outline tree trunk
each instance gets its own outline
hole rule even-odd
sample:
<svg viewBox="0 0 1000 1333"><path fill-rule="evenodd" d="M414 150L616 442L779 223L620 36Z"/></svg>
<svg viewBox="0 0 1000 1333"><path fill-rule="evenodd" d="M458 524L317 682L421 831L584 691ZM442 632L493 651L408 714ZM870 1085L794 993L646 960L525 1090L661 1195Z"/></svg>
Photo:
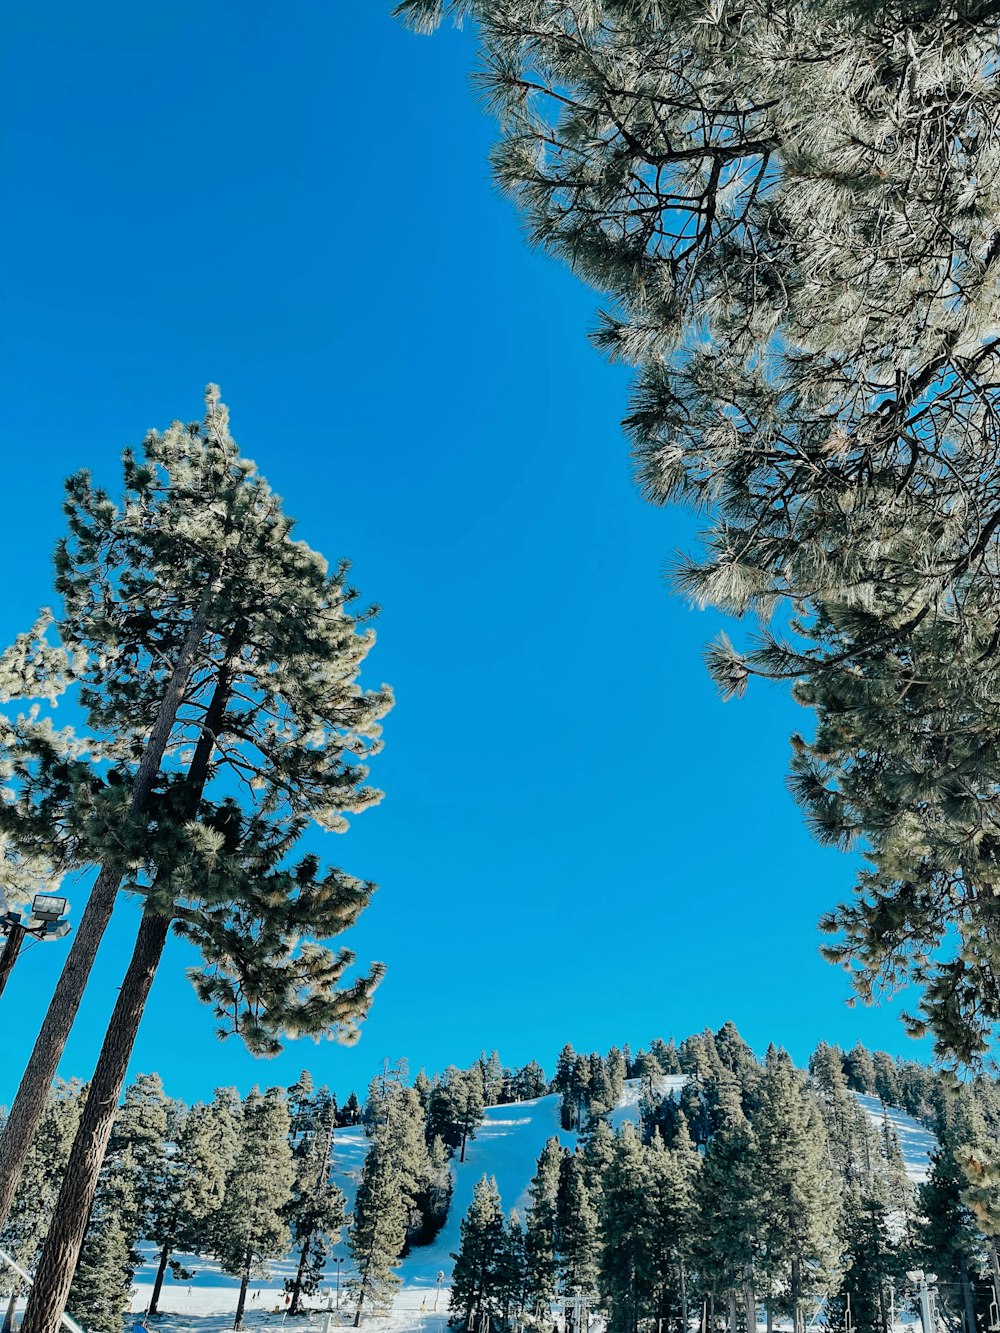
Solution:
<svg viewBox="0 0 1000 1333"><path fill-rule="evenodd" d="M2 953L0 953L0 996L2 994L19 954L25 933L24 927L18 924L11 924Z"/></svg>
<svg viewBox="0 0 1000 1333"><path fill-rule="evenodd" d="M746 1317L747 1333L755 1333L757 1316L756 1307L756 1299L752 1282L747 1280L744 1290L745 1312Z"/></svg>
<svg viewBox="0 0 1000 1333"><path fill-rule="evenodd" d="M976 1333L976 1325L972 1285L970 1281L968 1265L966 1255L959 1253L959 1264L961 1285L966 1317L966 1322L968 1333Z"/></svg>
<svg viewBox="0 0 1000 1333"><path fill-rule="evenodd" d="M143 1009L166 941L170 917L147 914L142 919L136 946L109 1025L93 1080L90 1085L49 1230L41 1254L22 1327L25 1333L57 1333L75 1270Z"/></svg>
<svg viewBox="0 0 1000 1333"><path fill-rule="evenodd" d="M12 1333L16 1307L19 1296L19 1282L15 1277L2 1328L1 1333Z"/></svg>
<svg viewBox="0 0 1000 1333"><path fill-rule="evenodd" d="M737 1333L737 1295L735 1290L730 1290L728 1301L729 1310L728 1321L729 1333ZM753 1333L753 1328L748 1328L747 1333Z"/></svg>
<svg viewBox="0 0 1000 1333"><path fill-rule="evenodd" d="M252 1255L248 1249L243 1272L240 1290L233 1328L235 1330L243 1329L242 1319L245 1307Z"/></svg>
<svg viewBox="0 0 1000 1333"><path fill-rule="evenodd" d="M158 1314L158 1303L170 1255L170 1241L164 1243L161 1253L153 1290L147 1312L150 1315Z"/></svg>
<svg viewBox="0 0 1000 1333"><path fill-rule="evenodd" d="M680 1292L681 1312L681 1326L683 1333L687 1333L688 1327L688 1307L686 1285L686 1277L684 1260L682 1256L678 1263Z"/></svg>
<svg viewBox="0 0 1000 1333"><path fill-rule="evenodd" d="M790 1296L792 1305L793 1327L793 1333L801 1333L801 1259L796 1257L791 1260L790 1289Z"/></svg>
<svg viewBox="0 0 1000 1333"><path fill-rule="evenodd" d="M143 916L131 960L108 1027L67 1164L52 1221L38 1265L23 1326L26 1333L57 1333L74 1275L141 1018L166 941L171 917L147 912ZM183 808L192 819L200 805L219 728L231 690L231 655L236 640L233 634L186 777Z"/></svg>
<svg viewBox="0 0 1000 1333"><path fill-rule="evenodd" d="M309 1231L304 1239L301 1251L300 1258L292 1291L288 1314L293 1316L298 1315L301 1290L303 1284L305 1268L307 1261L313 1233Z"/></svg>
<svg viewBox="0 0 1000 1333"><path fill-rule="evenodd" d="M112 915L124 869L120 862L102 865L78 925L62 971L16 1095L0 1143L0 1231L6 1223L33 1138L43 1114L47 1097L78 1010L104 933ZM133 819L145 812L189 677L192 659L206 627L210 587L196 610L161 703L133 783L130 813Z"/></svg>

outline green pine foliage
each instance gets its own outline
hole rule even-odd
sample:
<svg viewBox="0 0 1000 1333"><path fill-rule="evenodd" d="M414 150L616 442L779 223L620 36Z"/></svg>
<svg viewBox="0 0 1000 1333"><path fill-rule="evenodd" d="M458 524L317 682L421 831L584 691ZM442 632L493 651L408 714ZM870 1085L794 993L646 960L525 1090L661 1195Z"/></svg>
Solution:
<svg viewBox="0 0 1000 1333"><path fill-rule="evenodd" d="M564 1295L592 1295L596 1284L597 1248L597 1214L590 1197L582 1155L565 1152L559 1164L559 1177L555 1203L554 1240L559 1288Z"/></svg>
<svg viewBox="0 0 1000 1333"><path fill-rule="evenodd" d="M472 1203L460 1226L460 1248L456 1256L452 1279L450 1324L454 1327L481 1328L484 1318L490 1328L507 1328L511 1305L510 1296L511 1276L506 1270L513 1258L509 1244L510 1239L495 1180L484 1176L475 1186Z"/></svg>
<svg viewBox="0 0 1000 1333"><path fill-rule="evenodd" d="M649 1151L629 1124L616 1136L611 1160L605 1173L599 1211L600 1252L598 1286L602 1307L606 1313L608 1333L636 1333L652 1317L656 1303L659 1262L652 1210L652 1184L649 1167Z"/></svg>
<svg viewBox="0 0 1000 1333"><path fill-rule="evenodd" d="M224 1271L242 1279L234 1327L240 1329L250 1277L268 1278L270 1272L269 1261L286 1255L292 1242L287 1217L295 1176L289 1133L291 1121L287 1098L282 1089L272 1088L263 1093L254 1088L242 1103L236 1152L225 1180L222 1202L216 1219L215 1250Z"/></svg>
<svg viewBox="0 0 1000 1333"><path fill-rule="evenodd" d="M399 1169L384 1132L376 1132L364 1162L348 1238L356 1270L347 1287L355 1302L355 1327L360 1326L363 1316L383 1313L391 1305L392 1293L400 1280L393 1271L406 1240L407 1211Z"/></svg>
<svg viewBox="0 0 1000 1333"><path fill-rule="evenodd" d="M167 1270L177 1280L189 1276L180 1264L171 1262L172 1253L211 1251L217 1233L215 1229L225 1194L226 1183L235 1162L241 1130L241 1109L234 1089L219 1089L211 1103L198 1103L175 1118L174 1140L170 1154L163 1160L151 1198L147 1201L149 1220L145 1236L159 1248L157 1271L148 1312L156 1314Z"/></svg>
<svg viewBox="0 0 1000 1333"><path fill-rule="evenodd" d="M768 1305L791 1316L795 1333L804 1329L806 1301L823 1293L825 1275L834 1259L837 1206L823 1120L800 1075L786 1054L770 1047L765 1064L761 1106L754 1122L756 1149L753 1163L760 1182L760 1222L757 1234L760 1272Z"/></svg>
<svg viewBox="0 0 1000 1333"><path fill-rule="evenodd" d="M1000 197L996 58L1000 14L990 0L910 4L828 0L791 6L748 0L738 10L697 0L590 0L402 0L395 11L420 32L449 16L474 18L479 47L477 87L499 126L493 175L524 213L530 241L563 260L602 296L595 344L636 371L628 429L641 488L655 505L682 500L704 519L701 550L677 560L675 583L688 598L756 621L742 648L720 635L708 664L724 695L741 694L753 675L785 680L819 723L811 742L796 736L791 782L811 828L825 841L866 848L854 897L828 913L829 957L851 969L861 996L915 982L923 992L912 1030L931 1025L941 1054L963 1063L981 1058L1000 1015L1000 937L995 918L997 756L1000 431L995 317Z"/></svg>
<svg viewBox="0 0 1000 1333"><path fill-rule="evenodd" d="M526 1216L526 1279L529 1302L533 1309L547 1309L556 1296L558 1273L557 1232L557 1208L563 1151L557 1138L549 1137L538 1160L536 1170L528 1190L530 1201Z"/></svg>
<svg viewBox="0 0 1000 1333"><path fill-rule="evenodd" d="M58 1080L50 1091L37 1133L33 1139L23 1178L6 1225L0 1233L0 1246L23 1268L33 1269L40 1241L46 1231L82 1108L82 1089L80 1083ZM0 1279L0 1292L4 1291L11 1275L6 1271Z"/></svg>
<svg viewBox="0 0 1000 1333"><path fill-rule="evenodd" d="M485 1101L481 1068L477 1062L468 1071L449 1066L443 1077L430 1091L427 1112L426 1133L429 1143L438 1136L451 1152L458 1152L460 1162L464 1161L466 1148L470 1139L474 1139L486 1105Z"/></svg>
<svg viewBox="0 0 1000 1333"><path fill-rule="evenodd" d="M691 1239L692 1258L706 1292L718 1306L727 1306L731 1333L735 1333L738 1310L743 1313L747 1329L756 1327L756 1290L759 1250L758 1241L761 1219L760 1181L756 1170L757 1146L752 1127L744 1112L737 1089L731 1085L724 1091L719 1110L719 1126L706 1148L703 1163L695 1181L694 1211L698 1220Z"/></svg>
<svg viewBox="0 0 1000 1333"><path fill-rule="evenodd" d="M876 1196L868 1195L848 1204L842 1221L841 1263L843 1271L838 1288L829 1299L829 1327L836 1328L850 1327L880 1333L889 1333L891 1309L891 1288L905 1289L905 1260L892 1236L889 1211L884 1201Z"/></svg>
<svg viewBox="0 0 1000 1333"><path fill-rule="evenodd" d="M284 1280L290 1294L289 1315L298 1315L303 1297L314 1295L323 1281L327 1258L346 1219L343 1193L331 1180L336 1122L336 1101L325 1087L313 1093L310 1079L301 1078L295 1087L294 1112L292 1122L294 1175L290 1198L284 1210L299 1257L294 1278Z"/></svg>

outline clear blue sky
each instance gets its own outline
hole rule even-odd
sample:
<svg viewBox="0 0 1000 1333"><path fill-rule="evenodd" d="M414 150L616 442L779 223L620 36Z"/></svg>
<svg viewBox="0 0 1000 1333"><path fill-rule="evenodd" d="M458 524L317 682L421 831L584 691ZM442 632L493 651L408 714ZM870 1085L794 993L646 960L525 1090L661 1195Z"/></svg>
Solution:
<svg viewBox="0 0 1000 1333"><path fill-rule="evenodd" d="M135 1070L159 1069L170 1092L192 1099L223 1083L287 1082L304 1066L340 1090L363 1085L385 1055L434 1070L497 1046L506 1062L552 1061L565 1040L586 1051L734 1022L758 1050L776 1040L802 1061L819 1038L918 1055L891 1010L847 1010L847 978L818 958L817 916L851 888L851 860L812 844L784 787L789 733L809 722L776 688L726 706L716 699L700 657L720 621L669 598L660 572L671 550L692 540L691 519L645 506L634 491L620 428L628 376L604 364L585 339L597 299L552 261L526 250L513 209L492 190L485 160L493 132L468 92L469 34L419 39L394 26L382 1L289 0L279 11L256 0L113 0L96 7L42 0L7 13L3 71L2 367L4 588L0 634L5 644L51 596L50 551L60 530L61 477L84 464L113 484L119 451L151 427L200 416L203 384L220 381L237 438L298 516L301 536L329 556L349 555L361 593L384 607L370 678L392 682L399 696L374 777L388 796L327 853L382 888L351 941L362 959L382 958L390 970L357 1049L301 1043L266 1065L219 1041L184 977L185 947L171 944L136 1047ZM65 951L54 944L26 952L1 1003L0 1100L9 1100ZM87 1077L131 942L136 911L123 902L62 1070Z"/></svg>

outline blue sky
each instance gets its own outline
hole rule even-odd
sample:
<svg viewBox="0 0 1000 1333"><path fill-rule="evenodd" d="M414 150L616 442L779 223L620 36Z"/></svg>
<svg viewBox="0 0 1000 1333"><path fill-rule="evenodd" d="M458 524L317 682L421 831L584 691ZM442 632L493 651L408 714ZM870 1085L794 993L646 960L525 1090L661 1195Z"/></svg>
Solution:
<svg viewBox="0 0 1000 1333"><path fill-rule="evenodd" d="M620 428L629 377L604 363L586 341L597 298L552 261L525 248L513 209L491 188L485 157L493 132L469 94L469 34L417 39L390 21L388 4L294 0L282 7L208 0L80 6L41 0L8 13L3 64L2 372L4 585L0 637L6 643L51 596L50 551L60 530L61 477L83 464L113 485L119 451L152 427L200 416L203 384L216 379L232 412L234 434L298 517L300 536L332 558L349 555L361 594L384 607L369 680L392 682L399 698L374 775L387 800L323 848L331 859L382 886L350 941L362 959L381 958L390 968L358 1048L300 1043L266 1064L217 1038L184 977L185 947L174 941L160 970L132 1066L161 1072L170 1093L194 1099L218 1085L287 1082L305 1065L337 1089L362 1088L385 1055L434 1070L496 1047L507 1062L552 1061L564 1041L586 1051L734 1022L757 1049L778 1041L802 1061L819 1038L920 1056L891 1009L849 1010L847 978L818 958L817 916L851 889L851 859L812 843L784 786L789 734L809 722L779 689L762 687L740 704L717 700L700 658L720 619L686 609L665 592L662 566L696 531L688 515L649 508L635 493ZM54 944L25 952L2 1002L0 1100L10 1100L64 953ZM131 946L136 910L124 902L106 943L62 1072L87 1077Z"/></svg>

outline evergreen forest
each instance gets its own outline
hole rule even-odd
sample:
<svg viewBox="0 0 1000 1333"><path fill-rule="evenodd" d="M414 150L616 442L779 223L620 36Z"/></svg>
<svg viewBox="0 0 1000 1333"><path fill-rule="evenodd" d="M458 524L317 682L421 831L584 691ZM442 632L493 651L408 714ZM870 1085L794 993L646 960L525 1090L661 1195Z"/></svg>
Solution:
<svg viewBox="0 0 1000 1333"><path fill-rule="evenodd" d="M449 1220L458 1239L434 1297L454 1328L580 1330L599 1318L612 1333L658 1328L739 1333L765 1322L771 1327L889 1330L897 1319L919 1320L922 1284L937 1326L960 1333L989 1328L996 1305L999 1183L987 1172L971 1187L968 1172L1000 1130L1000 1083L984 1076L958 1086L931 1067L856 1046L848 1052L821 1042L802 1071L775 1045L759 1060L730 1023L717 1032L586 1054L564 1045L550 1074L536 1061L511 1069L494 1053L430 1077L388 1060L363 1092L338 1097L305 1071L289 1088L217 1089L211 1101L188 1106L168 1095L157 1075L140 1075L126 1088L69 1297L74 1316L88 1329L118 1328L143 1268L150 1318L170 1310L172 1294L215 1266L238 1282L237 1329L262 1286L287 1320L329 1306L334 1281L341 1315L358 1325L388 1313L404 1261L433 1248ZM46 1231L88 1088L77 1083L55 1084L31 1153L30 1184L19 1189L0 1246L30 1270ZM521 1106L550 1117L552 1131L509 1199L501 1198L496 1178L463 1160L492 1120ZM471 1168L472 1203L459 1218L451 1205L457 1173ZM931 1148L915 1166L902 1141L917 1126Z"/></svg>

